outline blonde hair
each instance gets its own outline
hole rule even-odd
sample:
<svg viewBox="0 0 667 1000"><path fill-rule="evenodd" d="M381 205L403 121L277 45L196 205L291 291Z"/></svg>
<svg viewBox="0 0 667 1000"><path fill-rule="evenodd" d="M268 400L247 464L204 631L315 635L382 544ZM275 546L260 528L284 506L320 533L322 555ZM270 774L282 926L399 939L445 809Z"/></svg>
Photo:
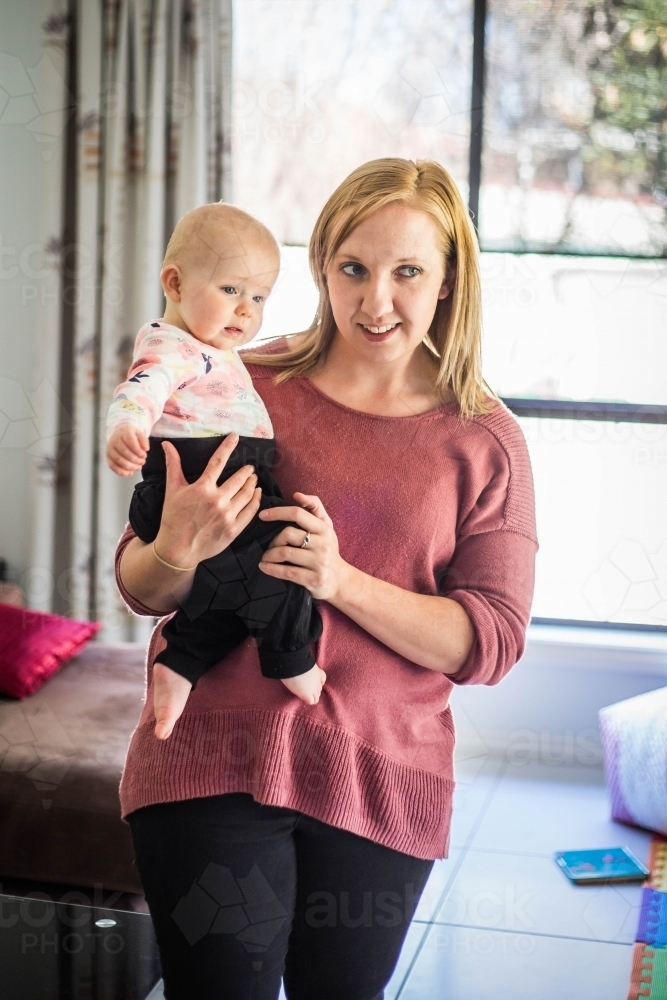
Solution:
<svg viewBox="0 0 667 1000"><path fill-rule="evenodd" d="M310 268L319 291L319 303L314 320L301 344L291 351L261 355L251 351L243 351L243 362L282 368L275 383L314 372L325 360L336 331L325 275L326 270L341 244L362 221L387 204L400 202L428 213L436 225L447 276L455 270L455 282L449 295L438 302L432 322L423 342L440 364L433 387L444 403L450 389L455 394L463 420L491 412L500 400L481 376L482 311L477 239L465 205L451 175L435 160L412 161L400 158L381 158L362 164L344 180L329 198L317 219L309 245Z"/></svg>
<svg viewBox="0 0 667 1000"><path fill-rule="evenodd" d="M248 250L248 237L253 244L260 242L270 246L279 258L279 246L273 234L259 221L241 209L223 202L216 202L200 206L183 215L176 225L167 246L161 269L171 264L199 267L218 262L226 257L239 257Z"/></svg>

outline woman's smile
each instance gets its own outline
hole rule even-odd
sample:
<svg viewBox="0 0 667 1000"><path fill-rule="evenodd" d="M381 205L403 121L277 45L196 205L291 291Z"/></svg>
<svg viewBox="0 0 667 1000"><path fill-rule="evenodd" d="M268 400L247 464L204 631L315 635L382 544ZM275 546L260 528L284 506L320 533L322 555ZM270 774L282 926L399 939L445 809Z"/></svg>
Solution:
<svg viewBox="0 0 667 1000"><path fill-rule="evenodd" d="M401 322L394 322L396 323L379 326L373 326L360 323L359 326L366 339L372 342L382 342L388 340L395 331L401 326Z"/></svg>

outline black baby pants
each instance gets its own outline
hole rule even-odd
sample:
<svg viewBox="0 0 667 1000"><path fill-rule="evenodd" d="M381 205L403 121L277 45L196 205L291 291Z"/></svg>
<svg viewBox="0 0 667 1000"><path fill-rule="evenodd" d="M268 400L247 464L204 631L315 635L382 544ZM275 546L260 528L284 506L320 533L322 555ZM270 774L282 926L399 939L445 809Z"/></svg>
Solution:
<svg viewBox="0 0 667 1000"><path fill-rule="evenodd" d="M197 565L191 591L176 615L165 624L162 634L168 645L155 659L190 680L194 688L203 673L224 657L250 634L256 639L261 670L264 676L277 679L299 675L311 669L315 662L309 646L322 635L322 622L309 591L300 585L270 577L257 567L270 542L289 522L264 522L257 515L223 552ZM142 471L143 481L135 486L128 519L137 536L146 543L152 542L158 534L165 494L166 466L161 441L168 440L179 452L184 477L190 484L198 479L224 436L197 438L150 438L150 448ZM275 456L275 440L241 436L217 482L218 486L240 468L249 464L254 466L262 492L260 510L272 507L294 505L285 500L270 470Z"/></svg>
<svg viewBox="0 0 667 1000"><path fill-rule="evenodd" d="M407 932L434 861L413 857L289 808L259 804L247 793L229 793L210 797L150 805L128 815L139 873L154 925L161 958L165 1000L277 1000L282 976L288 1000L380 1000L395 968Z"/></svg>

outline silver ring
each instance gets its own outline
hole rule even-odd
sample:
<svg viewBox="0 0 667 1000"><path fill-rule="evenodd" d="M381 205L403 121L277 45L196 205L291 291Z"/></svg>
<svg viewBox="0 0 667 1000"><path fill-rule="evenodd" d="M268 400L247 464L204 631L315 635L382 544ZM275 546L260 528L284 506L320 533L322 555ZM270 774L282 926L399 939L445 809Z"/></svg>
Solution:
<svg viewBox="0 0 667 1000"><path fill-rule="evenodd" d="M306 534L301 546L299 547L305 548L308 546L310 539L310 532L306 532Z"/></svg>

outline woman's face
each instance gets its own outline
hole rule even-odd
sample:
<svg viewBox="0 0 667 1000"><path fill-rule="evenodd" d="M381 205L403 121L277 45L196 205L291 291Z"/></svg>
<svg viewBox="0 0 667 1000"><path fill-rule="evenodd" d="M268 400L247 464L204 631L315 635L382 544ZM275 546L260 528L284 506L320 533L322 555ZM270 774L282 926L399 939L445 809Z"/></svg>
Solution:
<svg viewBox="0 0 667 1000"><path fill-rule="evenodd" d="M342 243L325 273L334 317L340 337L351 347L365 356L389 361L417 348L428 331L439 299L445 299L451 290L451 282L445 283L445 267L442 253L438 247L436 225L427 213L397 202L379 209L358 226Z"/></svg>

